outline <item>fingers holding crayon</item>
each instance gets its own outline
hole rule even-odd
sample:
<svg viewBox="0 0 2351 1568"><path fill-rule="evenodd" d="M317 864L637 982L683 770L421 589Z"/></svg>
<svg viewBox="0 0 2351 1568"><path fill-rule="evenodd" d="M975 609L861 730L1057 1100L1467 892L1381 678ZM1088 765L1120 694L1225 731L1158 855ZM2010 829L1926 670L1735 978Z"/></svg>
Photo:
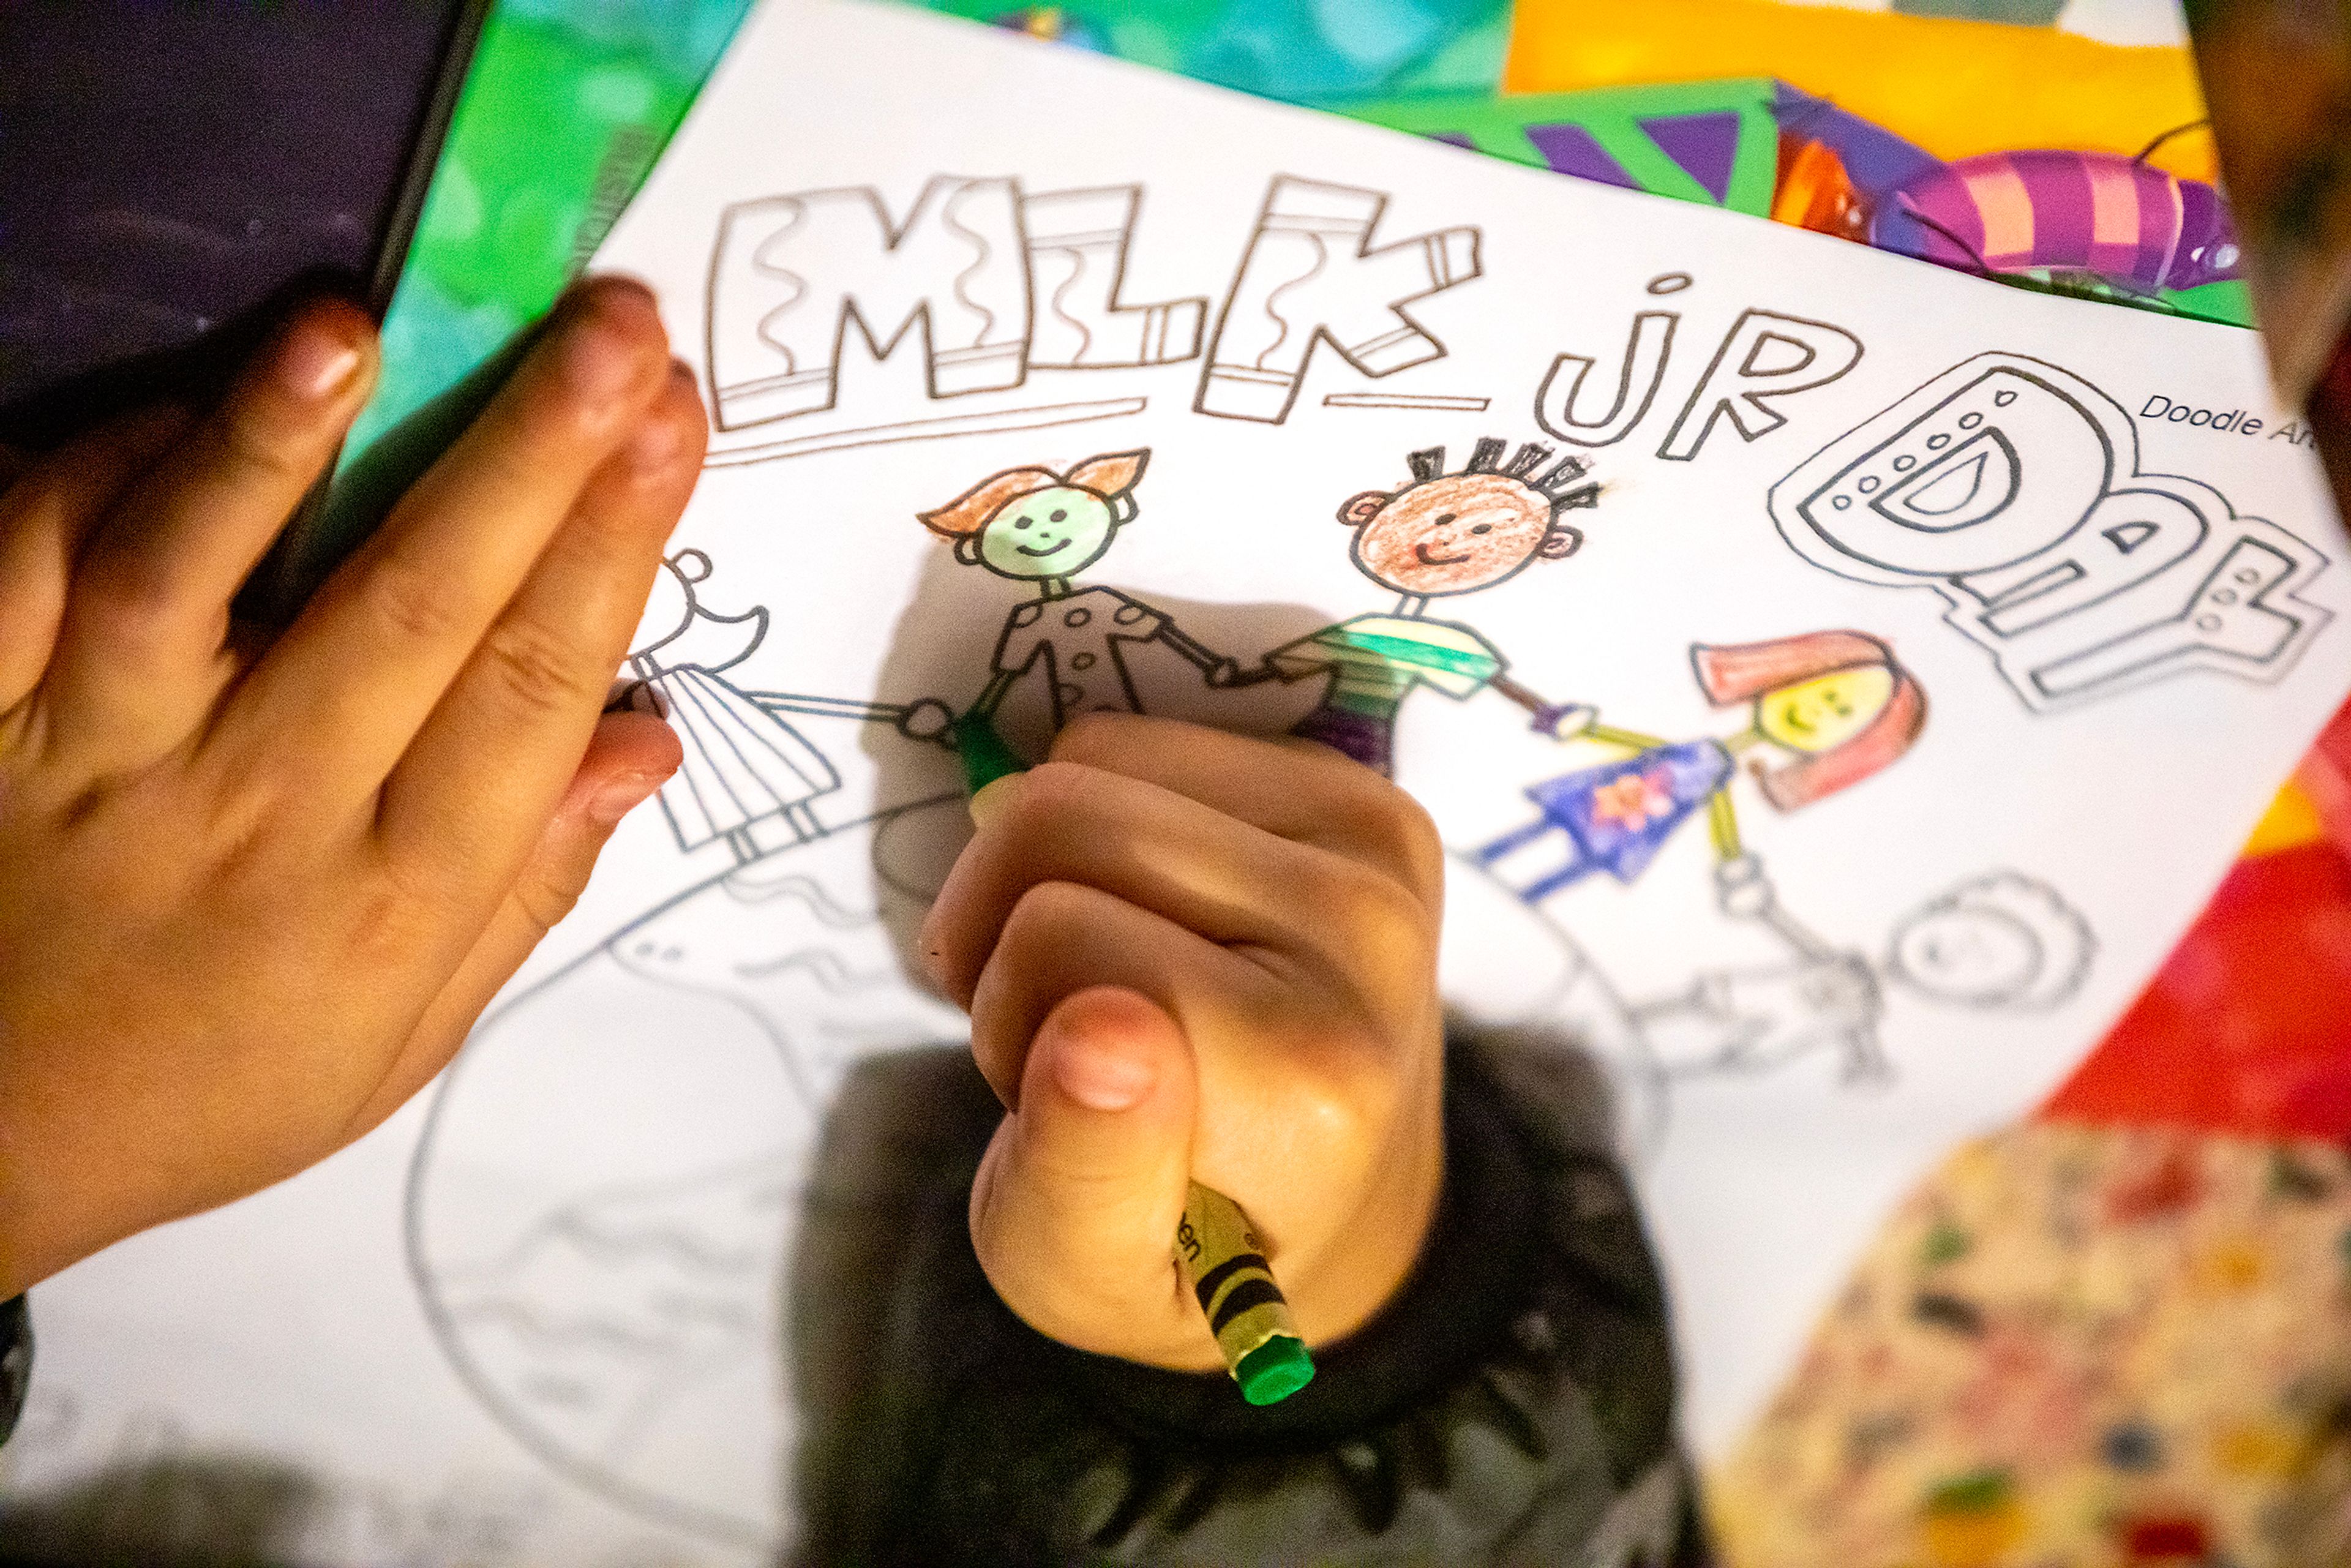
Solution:
<svg viewBox="0 0 2351 1568"><path fill-rule="evenodd" d="M1090 1352L1206 1369L1217 1364L1170 1263L1169 1242L1182 1216L1187 1189L1195 1089L1190 1047L1174 1018L1148 998L1119 987L1095 986L1068 996L1049 1016L1027 1055L1015 1113L991 1145L972 1189L970 1221L975 1248L997 1291L1016 1314L1046 1335Z"/></svg>
<svg viewBox="0 0 2351 1568"><path fill-rule="evenodd" d="M1435 912L1441 904L1444 856L1433 822L1415 800L1380 775L1318 743L1287 739L1272 741L1174 721L1124 714L1085 715L1062 729L1050 752L1056 761L1099 767L1152 783L1271 833L1351 858L1395 880Z"/></svg>
<svg viewBox="0 0 2351 1568"><path fill-rule="evenodd" d="M973 816L986 827L956 864L935 905L927 956L948 995L967 1006L991 940L1031 887L1057 880L1081 881L1162 915L1200 937L1229 949L1282 956L1340 975L1381 1006L1408 1008L1426 992L1425 977L1402 958L1427 946L1436 914L1401 876L1375 862L1273 831L1142 776L1058 758L987 787L972 802ZM1301 925L1294 916L1300 907L1319 910L1322 917Z"/></svg>
<svg viewBox="0 0 2351 1568"><path fill-rule="evenodd" d="M978 830L933 910L924 945L942 988L972 1009L974 1055L1009 1111L991 1156L1002 1191L974 1209L974 1240L998 1290L1024 1318L1069 1343L1165 1366L1215 1367L1219 1358L1202 1312L1171 1284L1168 1229L1190 1180L1223 1192L1248 1212L1310 1343L1351 1333L1388 1298L1416 1256L1441 1176L1441 1039L1434 973L1437 888L1425 884L1419 809L1353 763L1280 744L1218 736L1219 767L1198 771L1188 759L1204 732L1167 721L1124 719L1088 738L1084 764L1065 758L992 785L973 802ZM1070 1008L1110 987L1165 1022L1152 1030L1106 1033L1113 1042L1174 1037L1186 1047L1194 1087L1185 1183L1141 1154L1154 1140L1134 1133L1137 1165L1080 1182L1051 1161L1018 1159L1034 1116L1067 1127L1060 1097L1032 1111L1040 1061L1073 1050ZM1002 1216L1080 1206L1134 1218L1115 1248L1092 1240L1081 1260L1068 1228L1043 1224L1023 1241ZM1123 1312L1107 1311L1100 1285L1057 1293L1052 1280L1090 1278L1104 1257L1121 1258ZM1101 1196L1116 1180L1131 1182L1114 1204Z"/></svg>

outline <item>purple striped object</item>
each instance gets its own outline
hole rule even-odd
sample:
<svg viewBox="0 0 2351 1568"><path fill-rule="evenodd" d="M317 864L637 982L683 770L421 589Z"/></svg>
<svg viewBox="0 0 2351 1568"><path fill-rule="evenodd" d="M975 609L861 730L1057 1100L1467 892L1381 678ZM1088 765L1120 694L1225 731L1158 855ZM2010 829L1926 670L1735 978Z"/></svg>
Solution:
<svg viewBox="0 0 2351 1568"><path fill-rule="evenodd" d="M1957 267L1997 273L2089 273L2137 292L2183 288L2241 276L2239 244L2224 205L2210 183L2182 180L2142 162L2107 153L2032 151L1988 154L1944 164L1912 177L1881 199L1873 222L1873 244Z"/></svg>

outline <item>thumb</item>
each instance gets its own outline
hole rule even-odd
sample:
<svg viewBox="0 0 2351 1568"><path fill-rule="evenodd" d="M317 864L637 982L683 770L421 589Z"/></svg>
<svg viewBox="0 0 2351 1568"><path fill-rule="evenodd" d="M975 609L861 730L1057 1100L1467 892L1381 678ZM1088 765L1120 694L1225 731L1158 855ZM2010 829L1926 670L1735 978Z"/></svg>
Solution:
<svg viewBox="0 0 2351 1568"><path fill-rule="evenodd" d="M998 1126L974 1185L970 1218L973 1243L984 1270L1007 1306L1040 1333L1083 1350L1162 1364L1215 1364L1214 1349L1181 1287L1171 1249L1188 1189L1196 1082L1191 1047L1173 1017L1147 998L1125 988L1096 986L1063 999L1037 1031L1024 1063L1018 1109Z"/></svg>

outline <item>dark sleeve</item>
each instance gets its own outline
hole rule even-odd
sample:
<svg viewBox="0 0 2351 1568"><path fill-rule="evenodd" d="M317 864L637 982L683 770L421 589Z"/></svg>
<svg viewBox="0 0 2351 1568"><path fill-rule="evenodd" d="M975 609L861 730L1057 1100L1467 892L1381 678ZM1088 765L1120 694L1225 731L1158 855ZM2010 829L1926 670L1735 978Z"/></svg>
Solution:
<svg viewBox="0 0 2351 1568"><path fill-rule="evenodd" d="M0 1305L0 1443L4 1443L13 1431L21 1414L29 1380L33 1343L26 1298L21 1296Z"/></svg>
<svg viewBox="0 0 2351 1568"><path fill-rule="evenodd" d="M1001 1306L967 1240L968 1184L999 1112L975 1071L953 1097L932 1091L930 1110L967 1129L937 1155L931 1191L913 1207L864 1358L873 1375L845 1431L820 1437L842 1460L810 1492L816 1561L982 1564L1355 1562L1592 1563L1601 1568L1677 1568L1704 1562L1687 1473L1676 1446L1673 1373L1664 1299L1627 1187L1592 1118L1562 1103L1593 1077L1552 1048L1457 1039L1447 1060L1447 1182L1426 1251L1396 1299L1356 1335L1317 1350L1314 1383L1280 1406L1249 1407L1227 1375L1176 1374L1074 1351L1034 1333Z"/></svg>

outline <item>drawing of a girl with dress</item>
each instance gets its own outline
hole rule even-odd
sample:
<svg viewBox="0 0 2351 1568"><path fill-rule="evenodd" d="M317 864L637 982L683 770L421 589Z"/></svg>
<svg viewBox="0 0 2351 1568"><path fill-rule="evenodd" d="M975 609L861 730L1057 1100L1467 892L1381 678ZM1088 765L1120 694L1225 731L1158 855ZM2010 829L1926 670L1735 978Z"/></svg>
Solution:
<svg viewBox="0 0 2351 1568"><path fill-rule="evenodd" d="M626 665L636 681L622 699L629 706L665 716L681 737L684 760L659 792L660 803L681 849L690 852L724 838L741 864L765 852L749 832L754 824L774 819L799 843L827 831L810 803L840 787L840 777L829 760L781 716L792 711L891 723L910 737L943 743L948 710L935 702L900 706L743 690L722 676L762 645L770 618L764 605L727 616L702 604L699 591L713 567L701 550L686 549L663 562Z"/></svg>
<svg viewBox="0 0 2351 1568"><path fill-rule="evenodd" d="M918 517L933 531L954 540L956 559L1037 587L1040 596L1010 612L995 652L991 681L957 726L988 726L1016 681L1040 666L1050 695L1055 730L1084 712L1144 712L1122 645L1160 641L1196 666L1211 685L1229 685L1237 667L1183 632L1171 617L1124 593L1104 586L1075 588L1071 580L1107 552L1119 528L1138 515L1134 491L1149 459L1147 449L1092 456L1062 474L1042 467L1018 467L995 474L947 504Z"/></svg>
<svg viewBox="0 0 2351 1568"><path fill-rule="evenodd" d="M1690 653L1698 685L1714 706L1752 703L1750 727L1727 738L1679 743L1603 725L1592 708L1559 709L1562 723L1537 722L1562 738L1584 738L1623 749L1626 757L1534 785L1524 791L1541 813L1536 820L1479 848L1475 858L1490 868L1522 862L1548 844L1562 852L1523 881L1504 876L1523 901L1533 904L1597 871L1631 883L1684 822L1704 808L1720 867L1743 860L1731 789L1743 757L1766 800L1780 811L1794 810L1865 779L1907 751L1924 726L1925 692L1880 640L1851 631L1830 631L1733 646L1694 645ZM1775 768L1749 753L1766 747L1793 758Z"/></svg>
<svg viewBox="0 0 2351 1568"><path fill-rule="evenodd" d="M781 821L797 840L812 838L823 832L808 803L839 787L839 774L793 727L721 676L760 646L769 624L764 605L731 616L702 605L696 590L713 570L707 555L689 549L664 562L628 661L640 684L631 694L632 706L652 707L667 718L683 741L684 763L659 792L660 802L682 849L691 852L716 839L726 839L742 862L760 853L747 832L752 823L773 817Z"/></svg>

